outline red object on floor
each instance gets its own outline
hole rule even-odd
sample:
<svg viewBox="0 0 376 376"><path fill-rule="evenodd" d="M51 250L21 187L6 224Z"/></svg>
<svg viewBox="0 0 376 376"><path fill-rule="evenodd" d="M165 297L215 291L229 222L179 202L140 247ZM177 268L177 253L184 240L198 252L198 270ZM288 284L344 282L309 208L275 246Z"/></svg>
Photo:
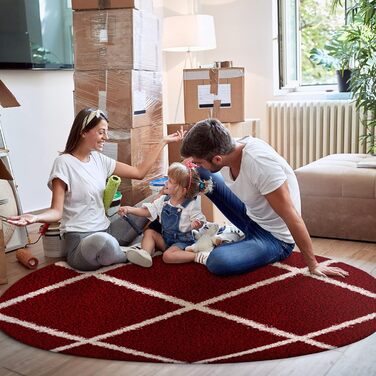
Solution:
<svg viewBox="0 0 376 376"><path fill-rule="evenodd" d="M309 275L299 254L294 253L286 260L240 276L218 277L210 274L204 266L196 264L170 265L164 264L160 257L154 258L154 267L146 269L130 264L116 265L93 272L82 273L69 268L66 263L60 262L31 273L9 288L0 299L0 328L10 336L26 344L47 350L80 356L133 361L187 363L208 363L239 362L290 357L323 351L346 345L367 337L376 331L376 280L365 272L345 264L323 258L318 261L348 270L350 274L347 278L322 278Z"/></svg>

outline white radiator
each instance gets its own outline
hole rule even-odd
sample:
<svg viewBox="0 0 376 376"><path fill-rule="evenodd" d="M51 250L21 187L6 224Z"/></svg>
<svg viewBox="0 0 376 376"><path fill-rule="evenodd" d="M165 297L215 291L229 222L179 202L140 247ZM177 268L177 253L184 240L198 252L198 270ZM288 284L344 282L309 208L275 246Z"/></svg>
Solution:
<svg viewBox="0 0 376 376"><path fill-rule="evenodd" d="M355 104L351 101L300 102L282 101L273 101L267 103L269 131L269 143L275 148L277 152L285 158L291 166L295 169L327 155L337 153L367 153L367 146L360 141L359 137L365 133L364 128L355 109Z"/></svg>

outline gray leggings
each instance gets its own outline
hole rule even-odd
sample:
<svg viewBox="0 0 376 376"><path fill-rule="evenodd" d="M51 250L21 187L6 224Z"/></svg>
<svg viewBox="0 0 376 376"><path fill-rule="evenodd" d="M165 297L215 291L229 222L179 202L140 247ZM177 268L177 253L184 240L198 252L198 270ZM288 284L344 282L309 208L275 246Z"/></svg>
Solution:
<svg viewBox="0 0 376 376"><path fill-rule="evenodd" d="M112 220L111 224L107 230L92 232L66 232L63 237L67 260L67 263L74 268L79 270L86 271L96 270L103 266L106 266L117 263L123 263L127 261L125 253L121 250L120 245L128 245L137 235L133 228L117 215L116 218ZM143 225L147 222L144 217L141 221L136 219L138 227L142 229Z"/></svg>

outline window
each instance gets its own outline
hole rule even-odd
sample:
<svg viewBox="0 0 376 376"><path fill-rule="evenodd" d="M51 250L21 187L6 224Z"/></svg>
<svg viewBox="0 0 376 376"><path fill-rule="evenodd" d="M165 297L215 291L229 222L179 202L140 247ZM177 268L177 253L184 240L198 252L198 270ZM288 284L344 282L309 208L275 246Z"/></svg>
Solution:
<svg viewBox="0 0 376 376"><path fill-rule="evenodd" d="M326 85L336 84L336 80L334 72L325 70L325 68L316 64L309 59L311 49L315 47L321 49L324 47L325 43L329 41L334 31L345 24L345 7L338 9L333 13L331 5L333 0L278 0L278 23L279 75L279 88L301 88L309 86Z"/></svg>

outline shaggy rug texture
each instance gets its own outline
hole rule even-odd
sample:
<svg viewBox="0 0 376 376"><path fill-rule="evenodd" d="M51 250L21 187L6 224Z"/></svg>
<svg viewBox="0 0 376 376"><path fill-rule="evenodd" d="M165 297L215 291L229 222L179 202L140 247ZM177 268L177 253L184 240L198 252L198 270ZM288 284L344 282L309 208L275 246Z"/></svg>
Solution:
<svg viewBox="0 0 376 376"><path fill-rule="evenodd" d="M154 258L153 268L146 269L130 264L114 265L95 272L78 272L62 261L29 274L7 290L0 299L0 329L23 343L50 351L87 357L135 361L179 363L210 363L239 362L283 358L324 351L352 343L376 332L376 279L361 270L326 258L318 258L320 262L347 270L351 274L346 278L323 278L310 275L305 267L300 254L294 252L289 259L240 276L218 277L210 274L204 266L196 264L172 265L164 264L160 256Z"/></svg>

